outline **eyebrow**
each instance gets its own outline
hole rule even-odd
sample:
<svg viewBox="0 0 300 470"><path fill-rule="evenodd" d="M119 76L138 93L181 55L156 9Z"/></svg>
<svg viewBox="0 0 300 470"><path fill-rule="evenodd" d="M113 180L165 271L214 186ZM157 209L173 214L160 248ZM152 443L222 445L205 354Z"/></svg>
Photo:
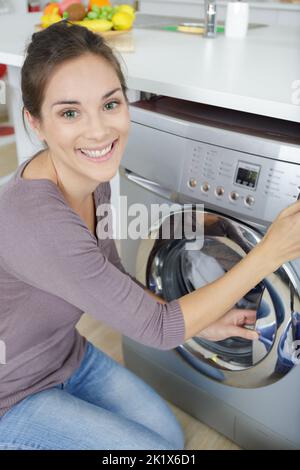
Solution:
<svg viewBox="0 0 300 470"><path fill-rule="evenodd" d="M76 104L74 105L78 105L82 104L78 101L74 100L69 100L67 101L64 100L60 101L53 103L51 107L55 106L56 105L68 104L71 105ZM102 98L103 100L107 98L113 94L117 91L119 91L123 90L119 87L112 90L105 94Z"/></svg>

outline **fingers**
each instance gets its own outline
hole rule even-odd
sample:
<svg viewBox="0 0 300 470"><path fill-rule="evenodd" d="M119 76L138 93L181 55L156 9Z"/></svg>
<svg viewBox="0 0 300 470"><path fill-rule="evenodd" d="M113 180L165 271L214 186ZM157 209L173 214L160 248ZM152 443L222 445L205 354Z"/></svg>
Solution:
<svg viewBox="0 0 300 470"><path fill-rule="evenodd" d="M256 318L257 312L256 310L245 310L244 313L244 324L253 324L256 322L257 316Z"/></svg>
<svg viewBox="0 0 300 470"><path fill-rule="evenodd" d="M256 317L257 311L252 309L233 309L232 311L235 316L237 325L238 325L249 324L247 325L254 324L256 321Z"/></svg>
<svg viewBox="0 0 300 470"><path fill-rule="evenodd" d="M258 340L259 336L259 334L254 330L249 330L249 329L237 326L232 326L228 332L230 335L231 336L236 336L241 337L245 339L252 340Z"/></svg>
<svg viewBox="0 0 300 470"><path fill-rule="evenodd" d="M297 200L297 201L293 203L289 206L280 212L278 216L277 215L277 219L280 219L285 217L290 216L299 212L300 212L300 200Z"/></svg>

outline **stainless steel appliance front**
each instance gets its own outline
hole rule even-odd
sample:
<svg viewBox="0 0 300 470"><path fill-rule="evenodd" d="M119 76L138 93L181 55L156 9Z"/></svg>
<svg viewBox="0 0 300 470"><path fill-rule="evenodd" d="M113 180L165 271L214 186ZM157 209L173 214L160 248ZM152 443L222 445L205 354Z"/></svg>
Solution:
<svg viewBox="0 0 300 470"><path fill-rule="evenodd" d="M178 209L149 225L149 236L143 240L121 240L121 254L125 268L151 289L169 301L195 289L225 273L260 241L268 226L281 210L297 199L300 189L300 149L294 126L282 125L283 135L278 134L278 122L256 123L243 117L205 109L190 103L181 103L181 108L177 107L177 101L159 97L152 103L139 103L131 106L132 132L122 164L120 182L121 194L127 196L129 204L142 201L150 210L152 204L178 204ZM260 341L251 343L236 337L215 343L196 336L172 351L161 351L138 344L128 338L123 339L123 348L126 365L139 374L168 399L247 448L300 448L299 406L300 369L292 361L286 350L287 345L299 335L299 292L300 264L298 260L283 266L265 279L242 299L237 306L253 308L258 312L256 326L261 332ZM164 223L179 224L183 217L198 221L197 203L204 203L204 243L200 250L186 250L187 239L163 238L159 235Z"/></svg>

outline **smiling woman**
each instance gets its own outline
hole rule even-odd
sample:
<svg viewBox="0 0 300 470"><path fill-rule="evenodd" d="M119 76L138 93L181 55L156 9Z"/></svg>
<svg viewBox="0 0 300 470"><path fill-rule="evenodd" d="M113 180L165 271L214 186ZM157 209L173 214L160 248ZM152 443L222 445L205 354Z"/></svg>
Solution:
<svg viewBox="0 0 300 470"><path fill-rule="evenodd" d="M184 445L182 430L166 403L148 385L93 346L76 330L76 324L85 311L142 344L165 350L177 347L200 332L205 339L219 340L233 335L252 340L258 339L258 333L247 328L256 319L253 311L233 308L240 299L266 276L288 261L300 257L300 200L280 213L262 240L240 261L220 278L177 299L167 302L154 295L124 270L109 228L106 233L96 207L110 209L110 180L118 169L127 140L130 124L125 82L119 63L101 37L82 27L61 21L33 35L21 73L24 114L33 130L45 144L45 148L19 166L15 174L0 190L0 340L5 347L6 363L0 367L0 449L182 449ZM95 230L97 221L101 230Z"/></svg>
<svg viewBox="0 0 300 470"><path fill-rule="evenodd" d="M98 219L97 205L110 204L110 180L118 169L126 143L130 124L125 80L117 59L101 37L82 27L61 21L32 36L22 70L23 117L45 145L44 149L19 166L14 179L1 187L0 216L6 222L0 225L0 299L1 339L6 347L6 365L0 367L0 449L179 449L183 447L182 431L173 414L160 397L141 380L100 351L79 334L75 327L82 314L87 312L136 340L161 348L169 348L182 343L184 336L184 322L180 307L176 301L167 306L148 294L140 283L124 271L113 238L96 231Z"/></svg>

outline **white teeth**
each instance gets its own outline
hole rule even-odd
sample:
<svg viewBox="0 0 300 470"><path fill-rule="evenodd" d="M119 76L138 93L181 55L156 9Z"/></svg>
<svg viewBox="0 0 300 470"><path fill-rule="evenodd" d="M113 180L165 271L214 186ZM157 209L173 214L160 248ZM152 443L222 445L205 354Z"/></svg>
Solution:
<svg viewBox="0 0 300 470"><path fill-rule="evenodd" d="M84 149L80 149L83 153L89 157L96 158L98 158L103 156L110 152L110 151L112 147L112 142L110 145L105 148L101 150L89 151L91 150Z"/></svg>

